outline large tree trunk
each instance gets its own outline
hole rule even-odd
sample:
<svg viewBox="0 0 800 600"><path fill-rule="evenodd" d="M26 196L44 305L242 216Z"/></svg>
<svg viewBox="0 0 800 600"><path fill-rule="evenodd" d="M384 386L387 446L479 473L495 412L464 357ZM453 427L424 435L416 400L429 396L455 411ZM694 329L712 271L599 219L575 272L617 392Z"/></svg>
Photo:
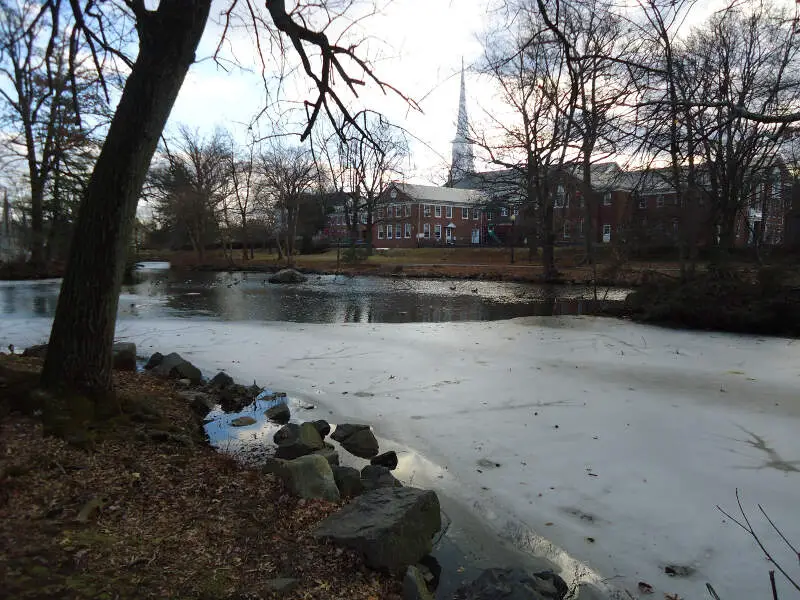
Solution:
<svg viewBox="0 0 800 600"><path fill-rule="evenodd" d="M111 388L112 350L119 296L130 234L141 189L160 136L193 58L208 18L211 0L162 0L157 11L146 13L137 23L140 40L139 54L128 78L118 106L80 207L74 238L51 332L48 351L42 375L43 385L50 387L68 386L94 396L102 395Z"/></svg>
<svg viewBox="0 0 800 600"><path fill-rule="evenodd" d="M36 175L36 179L31 184L31 246L30 244L31 255L30 262L38 269L43 267L45 262L44 249L45 241L43 211L44 197L44 186L42 181Z"/></svg>

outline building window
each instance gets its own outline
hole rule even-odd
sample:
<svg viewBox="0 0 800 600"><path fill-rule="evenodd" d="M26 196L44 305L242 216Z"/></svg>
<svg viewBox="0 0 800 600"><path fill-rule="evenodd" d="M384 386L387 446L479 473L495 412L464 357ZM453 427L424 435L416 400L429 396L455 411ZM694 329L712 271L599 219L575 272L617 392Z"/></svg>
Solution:
<svg viewBox="0 0 800 600"><path fill-rule="evenodd" d="M679 221L676 217L672 220L672 224L673 234L677 236L679 231Z"/></svg>
<svg viewBox="0 0 800 600"><path fill-rule="evenodd" d="M430 217L431 215L431 206L429 205L425 205L424 208L424 216L426 217Z"/></svg>
<svg viewBox="0 0 800 600"><path fill-rule="evenodd" d="M603 196L603 205L606 206L611 206L612 202L612 193L610 192L605 192Z"/></svg>
<svg viewBox="0 0 800 600"><path fill-rule="evenodd" d="M434 213L436 218L441 218L442 214L442 207L438 205L434 207Z"/></svg>
<svg viewBox="0 0 800 600"><path fill-rule="evenodd" d="M563 208L565 204L563 194L556 194L554 197L554 207L557 208Z"/></svg>
<svg viewBox="0 0 800 600"><path fill-rule="evenodd" d="M387 224L386 227L386 239L392 239L393 237L393 227L391 224Z"/></svg>
<svg viewBox="0 0 800 600"><path fill-rule="evenodd" d="M366 212L364 212L360 214L361 220L361 224L366 225L367 223L367 216Z"/></svg>
<svg viewBox="0 0 800 600"><path fill-rule="evenodd" d="M584 218L580 218L578 222L578 231L579 235L583 235L584 231Z"/></svg>
<svg viewBox="0 0 800 600"><path fill-rule="evenodd" d="M405 223L404 228L404 236L407 240L411 238L412 231L411 224L409 223Z"/></svg>
<svg viewBox="0 0 800 600"><path fill-rule="evenodd" d="M638 201L638 208L642 209L646 209L647 207L647 200L646 196L642 195L640 195Z"/></svg>
<svg viewBox="0 0 800 600"><path fill-rule="evenodd" d="M468 220L469 218L469 208L467 207L462 207L462 217L461 215L462 220Z"/></svg>
<svg viewBox="0 0 800 600"><path fill-rule="evenodd" d="M602 242L607 243L611 241L611 237L612 227L610 224L604 224L603 227L602 231L603 233L603 237Z"/></svg>
<svg viewBox="0 0 800 600"><path fill-rule="evenodd" d="M576 196L578 199L580 208L584 208L585 206L585 199L583 195L582 195L580 191L576 191Z"/></svg>
<svg viewBox="0 0 800 600"><path fill-rule="evenodd" d="M451 219L453 218L453 207L451 206L447 206L446 209L446 218Z"/></svg>
<svg viewBox="0 0 800 600"><path fill-rule="evenodd" d="M426 239L430 239L430 224L428 223L424 223L423 228L423 237Z"/></svg>
<svg viewBox="0 0 800 600"><path fill-rule="evenodd" d="M569 239L571 236L571 227L569 222L565 221L563 224L563 230L562 235L563 239Z"/></svg>
<svg viewBox="0 0 800 600"><path fill-rule="evenodd" d="M490 222L491 221L494 219L494 215L493 211L488 211L487 214L487 218Z"/></svg>
<svg viewBox="0 0 800 600"><path fill-rule="evenodd" d="M514 208L513 213L514 216L517 217L519 216L519 208Z"/></svg>
<svg viewBox="0 0 800 600"><path fill-rule="evenodd" d="M479 218L479 209L472 209L472 219L474 220L478 220Z"/></svg>
<svg viewBox="0 0 800 600"><path fill-rule="evenodd" d="M434 232L435 232L435 237L437 240L441 240L441 236L442 228L440 224L436 224Z"/></svg>
<svg viewBox="0 0 800 600"><path fill-rule="evenodd" d="M378 239L384 239L384 229L383 225L379 225L377 231L378 235Z"/></svg>
<svg viewBox="0 0 800 600"><path fill-rule="evenodd" d="M411 217L411 206L412 205L409 204L405 205L405 217Z"/></svg>
<svg viewBox="0 0 800 600"><path fill-rule="evenodd" d="M508 208L504 207L503 206L500 210L500 213L501 217L508 217Z"/></svg>
<svg viewBox="0 0 800 600"><path fill-rule="evenodd" d="M663 194L661 194L657 196L656 203L656 207L659 208L663 208L665 204L665 199Z"/></svg>
<svg viewBox="0 0 800 600"><path fill-rule="evenodd" d="M378 219L382 219L384 216L384 210L383 208L379 208L377 211L377 217Z"/></svg>

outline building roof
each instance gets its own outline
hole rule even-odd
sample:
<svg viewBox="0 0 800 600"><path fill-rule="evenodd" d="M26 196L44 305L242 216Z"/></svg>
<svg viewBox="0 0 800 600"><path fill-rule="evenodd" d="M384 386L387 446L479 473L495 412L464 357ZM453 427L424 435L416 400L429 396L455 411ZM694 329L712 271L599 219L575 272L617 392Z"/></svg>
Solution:
<svg viewBox="0 0 800 600"><path fill-rule="evenodd" d="M501 169L497 170L472 173L463 178L455 184L456 188L498 189L502 185L506 189L500 189L501 194L511 193L513 188L519 187L521 175L520 171L516 169ZM624 177L625 173L615 161L591 164L592 187L599 191L621 189L626 189ZM563 165L563 170L578 179L582 178L582 165L574 163L567 163Z"/></svg>
<svg viewBox="0 0 800 600"><path fill-rule="evenodd" d="M482 204L486 202L486 197L482 191L475 189L468 189L441 187L437 186L402 183L394 183L389 187L394 187L400 192L418 201L434 204L440 203L447 204L454 204L469 205Z"/></svg>

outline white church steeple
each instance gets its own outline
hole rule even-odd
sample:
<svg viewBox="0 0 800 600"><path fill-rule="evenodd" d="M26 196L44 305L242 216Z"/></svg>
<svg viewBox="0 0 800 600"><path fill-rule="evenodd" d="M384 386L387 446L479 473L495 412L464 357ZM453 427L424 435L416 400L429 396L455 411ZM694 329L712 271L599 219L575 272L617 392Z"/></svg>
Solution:
<svg viewBox="0 0 800 600"><path fill-rule="evenodd" d="M474 172L474 157L472 144L469 140L469 123L466 102L465 77L465 72L462 59L459 106L456 135L452 142L452 159L449 178L450 186L468 174Z"/></svg>

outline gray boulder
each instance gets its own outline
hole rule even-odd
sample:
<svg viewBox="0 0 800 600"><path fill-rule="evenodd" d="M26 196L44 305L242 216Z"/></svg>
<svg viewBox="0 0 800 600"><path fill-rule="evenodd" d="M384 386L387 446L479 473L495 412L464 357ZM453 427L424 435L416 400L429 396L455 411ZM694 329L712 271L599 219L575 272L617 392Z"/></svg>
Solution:
<svg viewBox="0 0 800 600"><path fill-rule="evenodd" d="M343 440L357 432L370 429L370 425L358 424L339 424L331 436L333 440L341 443Z"/></svg>
<svg viewBox="0 0 800 600"><path fill-rule="evenodd" d="M189 379L194 384L199 384L202 380L202 372L188 361L184 359L177 353L171 353L163 357L161 363L152 368L151 372L157 376L166 377L174 379Z"/></svg>
<svg viewBox="0 0 800 600"><path fill-rule="evenodd" d="M324 448L324 444L317 430L312 423L304 423L299 426L295 424L287 424L278 431L273 438L278 447L275 454L276 458L285 459L295 459L299 457L307 455Z"/></svg>
<svg viewBox="0 0 800 600"><path fill-rule="evenodd" d="M412 565L407 568L403 581L403 600L434 600L434 596L428 588L422 573L416 566Z"/></svg>
<svg viewBox="0 0 800 600"><path fill-rule="evenodd" d="M298 497L306 499L322 499L335 502L340 501L340 494L335 482L333 473L330 465L324 457L317 455L309 455L282 462L277 473L292 494Z"/></svg>
<svg viewBox="0 0 800 600"><path fill-rule="evenodd" d="M250 389L242 385L233 383L219 391L219 402L225 412L239 412L249 405L254 401L254 396Z"/></svg>
<svg viewBox="0 0 800 600"><path fill-rule="evenodd" d="M353 498L358 496L363 493L363 484L361 480L359 471L355 468L343 466L332 466L335 481L341 496L345 498Z"/></svg>
<svg viewBox="0 0 800 600"><path fill-rule="evenodd" d="M161 364L164 358L164 356L159 352L154 352L150 357L147 363L145 364L144 369L149 371Z"/></svg>
<svg viewBox="0 0 800 600"><path fill-rule="evenodd" d="M288 268L281 270L269 277L269 283L282 284L302 283L307 281L307 277L295 269Z"/></svg>
<svg viewBox="0 0 800 600"><path fill-rule="evenodd" d="M366 491L381 488L402 487L402 483L393 476L388 468L380 465L368 465L362 469L361 474L362 485Z"/></svg>
<svg viewBox="0 0 800 600"><path fill-rule="evenodd" d="M329 434L331 430L331 426L327 421L323 420L318 420L313 422L318 431L320 435L323 439Z"/></svg>
<svg viewBox="0 0 800 600"><path fill-rule="evenodd" d="M493 568L485 571L473 582L460 587L453 596L459 600L493 600L500 597L506 600L563 600L568 592L568 585L558 576L551 572L545 572L532 574L520 569L513 569Z"/></svg>
<svg viewBox="0 0 800 600"><path fill-rule="evenodd" d="M376 456L369 461L373 465L378 465L383 466L391 470L397 469L398 463L398 459L397 454L393 451L389 451Z"/></svg>
<svg viewBox="0 0 800 600"><path fill-rule="evenodd" d="M117 370L132 371L136 371L136 345L131 342L118 342L113 344L112 348L113 358L113 368Z"/></svg>
<svg viewBox="0 0 800 600"><path fill-rule="evenodd" d="M291 417L290 409L287 404L281 402L267 409L264 414L270 421L282 424L288 423Z"/></svg>
<svg viewBox="0 0 800 600"><path fill-rule="evenodd" d="M235 383L232 377L226 373L221 371L214 376L210 381L211 385L219 389L224 389Z"/></svg>
<svg viewBox="0 0 800 600"><path fill-rule="evenodd" d="M332 439L340 443L345 450L358 457L363 458L371 458L378 454L379 446L375 437L368 425L341 424L337 426L335 431L331 435Z"/></svg>
<svg viewBox="0 0 800 600"><path fill-rule="evenodd" d="M338 466L340 461L339 454L332 445L325 443L322 449L314 451L313 454L322 456L328 461L331 466Z"/></svg>
<svg viewBox="0 0 800 600"><path fill-rule="evenodd" d="M215 403L212 397L205 393L192 391L180 391L177 395L188 403L191 409L200 417L205 417L214 408Z"/></svg>
<svg viewBox="0 0 800 600"><path fill-rule="evenodd" d="M441 526L440 504L434 491L408 487L379 489L363 494L334 514L322 521L314 531L314 536L357 551L363 554L367 566L397 574L403 573L407 566L414 564L431 550L432 538Z"/></svg>

